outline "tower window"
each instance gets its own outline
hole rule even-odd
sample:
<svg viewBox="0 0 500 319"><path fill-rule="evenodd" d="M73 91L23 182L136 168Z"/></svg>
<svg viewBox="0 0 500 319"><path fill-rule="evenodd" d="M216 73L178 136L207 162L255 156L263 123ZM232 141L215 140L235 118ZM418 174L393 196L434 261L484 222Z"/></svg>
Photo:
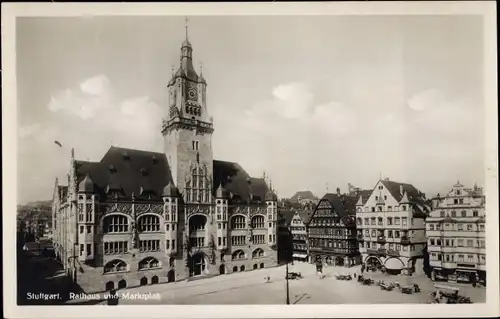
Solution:
<svg viewBox="0 0 500 319"><path fill-rule="evenodd" d="M192 141L192 147L194 151L198 151L199 149L199 141Z"/></svg>

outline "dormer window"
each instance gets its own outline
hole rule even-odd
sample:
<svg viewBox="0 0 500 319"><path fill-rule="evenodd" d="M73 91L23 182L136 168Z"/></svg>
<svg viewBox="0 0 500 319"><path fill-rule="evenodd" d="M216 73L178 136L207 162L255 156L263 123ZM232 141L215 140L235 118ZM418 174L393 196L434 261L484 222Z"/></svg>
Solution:
<svg viewBox="0 0 500 319"><path fill-rule="evenodd" d="M158 160L156 156L154 156L152 157L152 161L155 165L158 161Z"/></svg>
<svg viewBox="0 0 500 319"><path fill-rule="evenodd" d="M113 173L116 172L116 167L112 164L111 163L108 167L109 171Z"/></svg>
<svg viewBox="0 0 500 319"><path fill-rule="evenodd" d="M128 155L128 151L127 153L126 151L122 153L122 155L125 160L129 160L130 158L129 153Z"/></svg>
<svg viewBox="0 0 500 319"><path fill-rule="evenodd" d="M149 173L147 168L141 168L141 170L140 170L143 176L147 176L148 174Z"/></svg>

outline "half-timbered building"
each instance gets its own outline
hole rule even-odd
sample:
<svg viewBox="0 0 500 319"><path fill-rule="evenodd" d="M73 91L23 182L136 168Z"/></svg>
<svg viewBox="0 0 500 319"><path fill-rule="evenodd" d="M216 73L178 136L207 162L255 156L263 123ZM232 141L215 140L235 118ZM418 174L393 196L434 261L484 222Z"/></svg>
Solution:
<svg viewBox="0 0 500 319"><path fill-rule="evenodd" d="M321 198L310 218L308 225L308 237L310 258L310 262L315 262L320 261L324 264L331 265L353 266L359 263L359 252L356 237L355 208L357 197L344 194L340 194L339 188L336 194L328 193Z"/></svg>

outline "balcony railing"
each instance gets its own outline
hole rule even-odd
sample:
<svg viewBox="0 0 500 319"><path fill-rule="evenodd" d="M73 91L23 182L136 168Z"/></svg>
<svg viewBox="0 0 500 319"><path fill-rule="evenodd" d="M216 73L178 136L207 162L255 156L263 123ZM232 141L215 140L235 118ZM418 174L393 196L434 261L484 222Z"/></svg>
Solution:
<svg viewBox="0 0 500 319"><path fill-rule="evenodd" d="M401 244L407 246L408 244L409 246L411 242L410 240L407 236L403 236L402 238L401 236Z"/></svg>
<svg viewBox="0 0 500 319"><path fill-rule="evenodd" d="M385 256L387 253L386 249L384 248L379 248L377 251L377 255L381 256Z"/></svg>
<svg viewBox="0 0 500 319"><path fill-rule="evenodd" d="M387 255L390 256L395 257L399 257L400 255L400 253L399 252L395 250L390 249L387 251Z"/></svg>

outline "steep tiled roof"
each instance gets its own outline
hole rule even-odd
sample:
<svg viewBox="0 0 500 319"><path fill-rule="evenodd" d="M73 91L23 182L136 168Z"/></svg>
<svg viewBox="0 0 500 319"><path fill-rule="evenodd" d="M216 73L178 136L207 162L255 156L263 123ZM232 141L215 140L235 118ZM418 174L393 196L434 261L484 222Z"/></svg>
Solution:
<svg viewBox="0 0 500 319"><path fill-rule="evenodd" d="M341 216L346 215L355 215L357 198L356 196L343 195L339 195L331 193L328 193L323 196L322 200L324 199L328 200L337 213Z"/></svg>
<svg viewBox="0 0 500 319"><path fill-rule="evenodd" d="M387 188L393 197L399 202L403 197L405 191L408 195L408 199L412 202L424 203L424 200L422 196L422 193L411 184L403 183L387 180L382 180L383 185ZM402 186L403 193L400 192Z"/></svg>
<svg viewBox="0 0 500 319"><path fill-rule="evenodd" d="M87 176L93 181L96 193L104 197L108 189L119 190L124 198L131 198L133 193L137 199L144 199L151 195L152 199L160 199L165 187L171 182L175 186L165 154L161 153L115 147L112 146L105 155L100 162L76 161L77 182L78 186ZM269 188L263 178L251 178L248 173L237 163L213 160L213 194L221 185L233 196L233 200L257 200L264 201Z"/></svg>
<svg viewBox="0 0 500 319"><path fill-rule="evenodd" d="M291 224L292 219L295 213L294 211L290 210L279 210L278 213L278 220L283 222L282 226L283 225L287 227Z"/></svg>
<svg viewBox="0 0 500 319"><path fill-rule="evenodd" d="M402 200L406 194L408 201L413 206L414 210L414 217L421 218L425 217L428 213L429 208L428 202L425 198L425 195L417 189L411 184L403 183L396 182L388 180L381 181L391 194L398 202Z"/></svg>
<svg viewBox="0 0 500 319"><path fill-rule="evenodd" d="M172 180L166 157L164 154L160 153L138 150L114 147L112 146L104 156L100 162L90 162L76 161L76 167L78 182L79 184L88 174L96 187L96 192L103 196L105 195L107 188L116 190L120 189L124 198L131 198L133 193L137 199L150 194L155 200L160 198L164 187ZM146 193L149 191L153 193Z"/></svg>
<svg viewBox="0 0 500 319"><path fill-rule="evenodd" d="M313 214L313 211L307 210L309 211L303 210L299 210L298 213L301 219L304 224L308 224Z"/></svg>
<svg viewBox="0 0 500 319"><path fill-rule="evenodd" d="M253 178L237 163L224 161L214 160L213 165L214 191L221 185L231 194L233 194L233 200L239 199L243 201L253 200L250 196L250 193L254 200L264 201L266 193L268 192L268 187L264 179L260 178Z"/></svg>
<svg viewBox="0 0 500 319"><path fill-rule="evenodd" d="M356 195L358 199L361 197L362 202L363 206L369 198L372 192L372 190L360 190Z"/></svg>

